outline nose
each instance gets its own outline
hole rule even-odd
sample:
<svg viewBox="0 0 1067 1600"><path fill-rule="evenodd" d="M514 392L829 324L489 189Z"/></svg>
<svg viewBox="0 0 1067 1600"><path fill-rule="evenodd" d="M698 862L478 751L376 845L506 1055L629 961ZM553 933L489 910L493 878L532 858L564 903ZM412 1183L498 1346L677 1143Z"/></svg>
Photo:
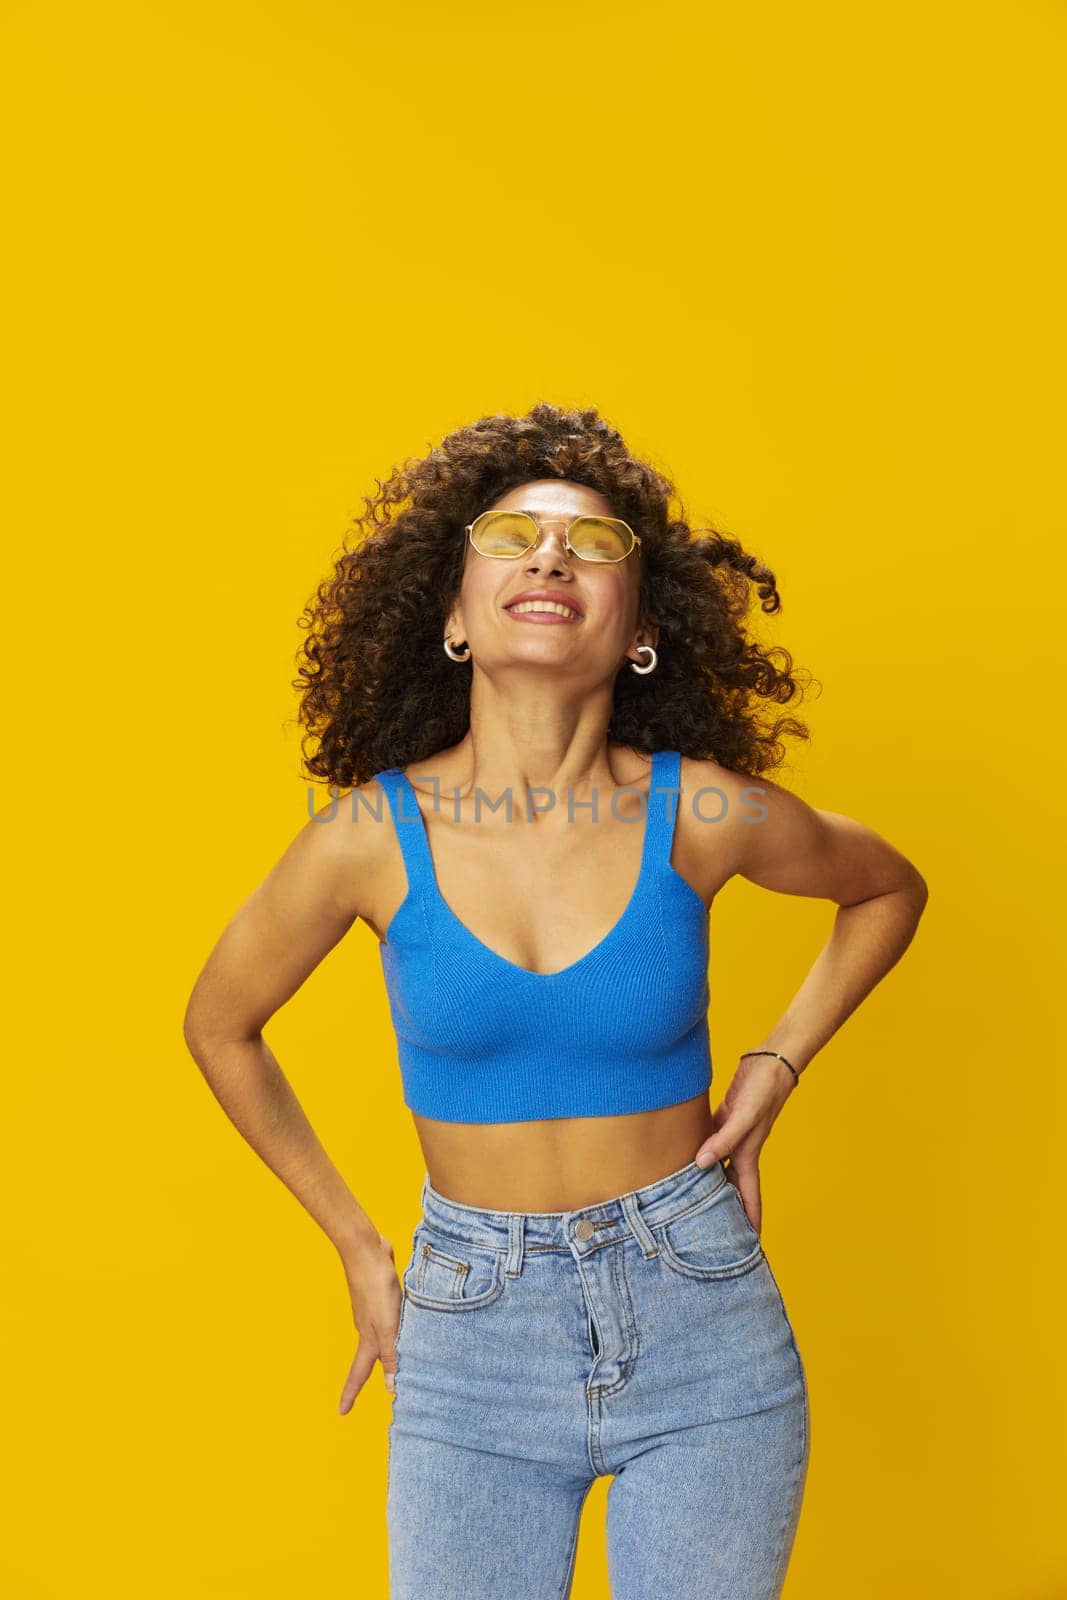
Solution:
<svg viewBox="0 0 1067 1600"><path fill-rule="evenodd" d="M527 572L540 572L549 566L553 572L567 571L570 557L564 542L567 523L562 520L553 524L542 523L538 539L527 558L526 568Z"/></svg>

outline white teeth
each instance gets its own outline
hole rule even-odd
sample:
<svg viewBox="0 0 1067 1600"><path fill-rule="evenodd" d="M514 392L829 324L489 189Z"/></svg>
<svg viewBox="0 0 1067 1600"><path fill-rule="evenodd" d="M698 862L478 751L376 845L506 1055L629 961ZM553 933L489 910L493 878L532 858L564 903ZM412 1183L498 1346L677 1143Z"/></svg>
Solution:
<svg viewBox="0 0 1067 1600"><path fill-rule="evenodd" d="M575 617L579 614L572 609L559 603L544 600L532 600L518 603L507 607L508 611L513 613L542 612L552 612L569 617Z"/></svg>

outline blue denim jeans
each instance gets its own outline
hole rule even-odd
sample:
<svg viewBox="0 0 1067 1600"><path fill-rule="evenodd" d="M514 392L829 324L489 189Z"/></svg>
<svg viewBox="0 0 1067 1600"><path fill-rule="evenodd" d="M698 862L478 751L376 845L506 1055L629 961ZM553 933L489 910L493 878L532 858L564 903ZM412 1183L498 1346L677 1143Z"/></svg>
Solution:
<svg viewBox="0 0 1067 1600"><path fill-rule="evenodd" d="M490 1211L452 1202L423 1182L422 1212L404 1274L395 1388L390 1419L387 1509L391 1600L563 1600L570 1595L581 1510L594 1480L608 1475L607 1548L612 1600L771 1600L780 1595L800 1513L810 1448L807 1382L790 1322L763 1248L720 1162L705 1170L692 1162L657 1182L580 1210L552 1213Z"/></svg>

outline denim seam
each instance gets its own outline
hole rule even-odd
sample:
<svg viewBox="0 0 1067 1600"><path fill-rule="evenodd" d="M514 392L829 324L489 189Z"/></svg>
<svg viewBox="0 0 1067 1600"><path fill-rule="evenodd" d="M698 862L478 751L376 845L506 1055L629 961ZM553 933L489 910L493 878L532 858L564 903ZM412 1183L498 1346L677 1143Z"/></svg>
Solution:
<svg viewBox="0 0 1067 1600"><path fill-rule="evenodd" d="M457 1312L462 1313L470 1313L493 1304L503 1293L506 1281L503 1277L485 1295L468 1299L439 1300L425 1295L410 1286L405 1287L404 1294L412 1304L431 1311L445 1313Z"/></svg>
<svg viewBox="0 0 1067 1600"><path fill-rule="evenodd" d="M446 1229L433 1220L423 1218L419 1226L454 1244L471 1249L484 1251L499 1257L506 1257L508 1253L508 1245L497 1246L464 1236L453 1235Z"/></svg>
<svg viewBox="0 0 1067 1600"><path fill-rule="evenodd" d="M427 1259L416 1243L414 1261L405 1271L402 1281L402 1293L413 1303L425 1309L440 1311L474 1311L494 1303L504 1291L506 1278L502 1270L501 1253L496 1253L494 1260L490 1263L493 1275L489 1287L477 1295L465 1296L461 1293L461 1274L453 1265L448 1268L456 1273L456 1293L450 1300L427 1295L424 1285L424 1271Z"/></svg>
<svg viewBox="0 0 1067 1600"><path fill-rule="evenodd" d="M394 1338L393 1345L396 1361L394 1372L394 1387L391 1400L395 1403L400 1367L400 1355L399 1346L404 1323L405 1312L408 1304L407 1296L402 1291L400 1309L397 1328ZM388 1472L387 1474L387 1487L388 1485Z"/></svg>
<svg viewBox="0 0 1067 1600"><path fill-rule="evenodd" d="M666 1217L648 1225L653 1233L667 1227L689 1215L711 1205L717 1195L719 1195L728 1182L724 1175L722 1180L709 1195L703 1195L691 1205Z"/></svg>
<svg viewBox="0 0 1067 1600"><path fill-rule="evenodd" d="M451 1234L446 1227L431 1217L424 1217L423 1224L441 1237L454 1243L504 1256L508 1253L508 1245L495 1245L479 1240ZM724 1177L710 1195L702 1195L692 1204L653 1223L646 1223L654 1233L710 1204L729 1180ZM623 1219L605 1219L613 1222L620 1230L617 1237L596 1240L590 1247L587 1254L619 1243L634 1236ZM549 1252L567 1254L571 1250L567 1244L524 1244L524 1254ZM507 1217L509 1212L486 1212L486 1216Z"/></svg>
<svg viewBox="0 0 1067 1600"><path fill-rule="evenodd" d="M443 1250L439 1250L431 1241L426 1241L422 1250L420 1259L423 1264L423 1274L425 1267L425 1263L435 1259L451 1270L456 1272L467 1268L469 1264Z"/></svg>
<svg viewBox="0 0 1067 1600"><path fill-rule="evenodd" d="M397 1328L394 1338L394 1347L399 1357L399 1346L400 1338L402 1333L407 1302L406 1297L401 1293L401 1302Z"/></svg>
<svg viewBox="0 0 1067 1600"><path fill-rule="evenodd" d="M768 1261L768 1272L776 1293L797 1363L802 1389L801 1440L800 1456L796 1465L794 1489L790 1509L781 1537L782 1541L771 1592L771 1600L777 1600L792 1551L793 1541L789 1536L792 1528L794 1537L799 1518L799 1507L806 1477L805 1469L810 1449L810 1414L807 1378L790 1317L774 1273Z"/></svg>
<svg viewBox="0 0 1067 1600"><path fill-rule="evenodd" d="M626 1319L628 1342L628 1352L620 1364L621 1374L619 1379L610 1386L594 1385L595 1392L602 1397L611 1395L621 1390L630 1379L640 1352L640 1341L621 1251L618 1251L611 1263L619 1296L626 1309Z"/></svg>
<svg viewBox="0 0 1067 1600"><path fill-rule="evenodd" d="M587 1450L592 1470L597 1476L606 1475L609 1470L603 1455L601 1436L601 1413L600 1398L602 1391L596 1387L587 1387Z"/></svg>
<svg viewBox="0 0 1067 1600"><path fill-rule="evenodd" d="M762 1244L758 1243L749 1255L723 1267L711 1268L696 1267L675 1253L666 1238L660 1241L662 1258L670 1269L684 1276L704 1281L717 1281L743 1276L752 1271L765 1259Z"/></svg>

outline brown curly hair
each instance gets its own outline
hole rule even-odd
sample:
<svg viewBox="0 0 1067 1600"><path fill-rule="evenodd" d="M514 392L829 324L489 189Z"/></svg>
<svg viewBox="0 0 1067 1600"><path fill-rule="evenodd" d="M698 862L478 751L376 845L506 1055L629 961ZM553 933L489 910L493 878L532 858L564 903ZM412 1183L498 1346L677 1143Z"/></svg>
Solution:
<svg viewBox="0 0 1067 1600"><path fill-rule="evenodd" d="M607 738L647 753L668 747L754 777L782 764L782 735L810 738L808 726L791 715L765 720L759 700L784 705L799 691L791 656L782 646L762 647L745 633L753 584L765 613L781 606L774 574L735 539L712 528L695 530L669 510L675 486L650 464L633 458L619 433L592 408L565 410L543 401L523 416L493 414L455 430L424 458L403 460L356 519L357 543L344 542L331 576L320 583L298 621L309 633L298 654L302 751L308 773L344 790L364 782L380 770L424 760L461 740L469 728L471 664L452 662L443 651L445 621L460 589L465 553L464 528L481 510L512 488L537 479L558 478L595 488L642 538L640 608L645 625L659 628L657 669L647 677L619 669Z"/></svg>

